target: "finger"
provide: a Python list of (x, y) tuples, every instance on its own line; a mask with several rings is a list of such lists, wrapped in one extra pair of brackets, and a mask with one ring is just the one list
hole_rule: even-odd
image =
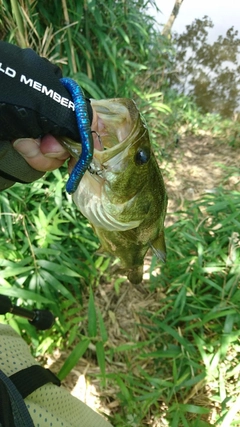
[(51, 135), (47, 135), (42, 138), (41, 142), (40, 147), (41, 152), (47, 157), (52, 158), (56, 158), (60, 160), (66, 160), (70, 155), (68, 151), (58, 142), (58, 140)]
[[(48, 152), (42, 153), (41, 148), (42, 142), (38, 139), (25, 138), (23, 139), (19, 139), (14, 141), (13, 145), (16, 150), (23, 156), (30, 166), (39, 171), (45, 172), (46, 171), (51, 171), (60, 167), (64, 162), (67, 157), (69, 157), (69, 153), (64, 150), (52, 153)], [(53, 144), (56, 148), (55, 142)], [(49, 142), (45, 145), (49, 144)]]

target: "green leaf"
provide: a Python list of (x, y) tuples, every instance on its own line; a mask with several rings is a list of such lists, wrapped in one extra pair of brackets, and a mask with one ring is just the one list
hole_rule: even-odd
[(60, 370), (58, 374), (58, 379), (62, 380), (67, 376), (77, 363), (82, 356), (83, 356), (87, 349), (90, 343), (90, 340), (86, 338), (83, 338), (74, 348), (73, 350), (67, 358), (64, 364)]
[(103, 379), (103, 385), (105, 385), (106, 373), (105, 355), (104, 346), (102, 341), (98, 341), (96, 344), (96, 352), (97, 356), (98, 364), (100, 368)]
[(15, 267), (11, 268), (5, 268), (5, 269), (0, 271), (0, 277), (5, 279), (11, 277), (17, 276), (30, 271), (34, 268), (32, 267), (18, 267), (16, 264)]
[(130, 44), (130, 40), (128, 36), (124, 30), (119, 26), (118, 25), (117, 30), (121, 35), (126, 43), (126, 44)]
[(129, 391), (127, 387), (123, 381), (120, 377), (121, 376), (115, 376), (115, 379), (126, 401), (128, 402), (132, 399), (131, 398)]
[(96, 99), (101, 99), (106, 97), (106, 96), (102, 90), (91, 80), (84, 74), (80, 72), (79, 72), (73, 76), (76, 81), (80, 84), (82, 88), (88, 92), (91, 96), (92, 97)]
[(54, 273), (57, 275), (65, 275), (71, 277), (80, 277), (80, 274), (72, 269), (63, 264), (59, 264), (45, 260), (37, 260), (38, 265), (44, 269)]
[(164, 331), (170, 335), (184, 347), (184, 348), (189, 350), (190, 352), (191, 350), (191, 346), (189, 342), (184, 338), (175, 330), (171, 327), (162, 322), (157, 322), (159, 327), (160, 328), (164, 330)]
[(46, 353), (51, 346), (52, 346), (54, 342), (54, 338), (53, 336), (49, 336), (45, 338), (38, 347), (38, 353), (42, 355), (46, 354)]
[(97, 333), (97, 320), (96, 311), (92, 289), (90, 288), (89, 300), (88, 307), (88, 331), (89, 337), (96, 337)]
[(79, 331), (79, 323), (80, 319), (78, 317), (77, 319), (78, 323), (74, 325), (72, 324), (70, 325), (71, 327), (69, 331), (69, 334), (68, 343), (70, 347), (76, 339), (77, 335), (78, 337)]
[(202, 415), (203, 414), (207, 414), (211, 411), (210, 410), (209, 408), (205, 408), (200, 406), (189, 404), (179, 404), (177, 405), (180, 410), (185, 413), (185, 412)]
[(27, 300), (39, 303), (40, 304), (51, 305), (56, 303), (52, 301), (51, 301), (43, 296), (31, 291), (20, 288), (14, 287), (9, 286), (9, 287), (4, 286), (0, 286), (0, 293), (7, 296), (16, 298), (20, 298), (27, 301)]
[(99, 308), (97, 308), (97, 314), (99, 327), (100, 331), (100, 335), (104, 344), (105, 343), (108, 341), (108, 335), (101, 312)]
[(76, 302), (75, 298), (69, 290), (58, 280), (51, 274), (47, 271), (43, 269), (42, 269), (40, 273), (41, 277), (43, 278), (45, 283), (44, 286), (43, 291), (48, 288), (48, 292), (49, 298), (52, 293), (51, 288), (55, 290), (56, 293), (60, 293), (61, 294), (66, 298), (72, 301), (72, 302)]

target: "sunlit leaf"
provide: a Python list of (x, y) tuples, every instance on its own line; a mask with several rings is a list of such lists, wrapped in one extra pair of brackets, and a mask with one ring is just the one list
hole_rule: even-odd
[(89, 337), (96, 337), (97, 333), (97, 320), (96, 311), (93, 294), (92, 289), (90, 289), (89, 299), (88, 308), (88, 331)]
[(89, 339), (84, 338), (76, 345), (70, 354), (65, 361), (63, 365), (58, 374), (58, 379), (62, 380), (67, 376), (86, 351), (90, 343)]
[(96, 344), (96, 352), (97, 356), (98, 364), (100, 368), (102, 377), (103, 377), (103, 385), (105, 385), (105, 376), (106, 372), (105, 355), (104, 346), (102, 341), (98, 341)]

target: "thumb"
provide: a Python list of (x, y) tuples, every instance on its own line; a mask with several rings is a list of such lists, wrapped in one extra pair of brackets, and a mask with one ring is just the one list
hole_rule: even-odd
[[(27, 162), (30, 166), (37, 170), (42, 172), (49, 171), (59, 168), (69, 156), (65, 149), (56, 141), (57, 146), (57, 150), (52, 147), (49, 147), (49, 152), (46, 148), (46, 142), (45, 145), (44, 154), (41, 149), (42, 143), (41, 139), (21, 138), (13, 141), (13, 146), (18, 152)], [(49, 140), (51, 142), (50, 137)], [(43, 141), (44, 144), (44, 138)]]

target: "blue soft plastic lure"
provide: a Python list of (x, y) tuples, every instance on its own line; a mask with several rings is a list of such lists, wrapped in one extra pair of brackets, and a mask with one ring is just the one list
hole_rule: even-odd
[(81, 88), (75, 81), (70, 78), (61, 78), (60, 80), (64, 87), (68, 90), (72, 97), (75, 107), (75, 111), (77, 123), (81, 140), (82, 146), (82, 151), (80, 156), (78, 160), (71, 173), (66, 185), (66, 191), (70, 194), (75, 192), (84, 174), (90, 165), (93, 157), (93, 140), (91, 131), (91, 127), (88, 115), (85, 97)]

